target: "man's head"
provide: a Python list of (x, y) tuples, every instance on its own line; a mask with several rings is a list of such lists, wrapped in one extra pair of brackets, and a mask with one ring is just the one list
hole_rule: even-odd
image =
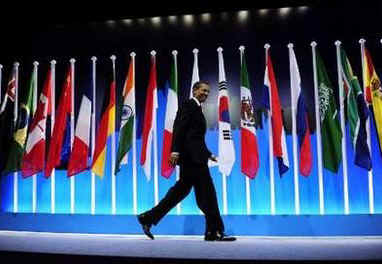
[(192, 88), (193, 96), (194, 97), (201, 103), (205, 101), (206, 101), (210, 91), (210, 87), (208, 82), (206, 81), (199, 81), (195, 83)]

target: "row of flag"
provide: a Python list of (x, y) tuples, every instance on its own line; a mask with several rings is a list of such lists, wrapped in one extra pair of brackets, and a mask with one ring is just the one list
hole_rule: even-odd
[[(66, 164), (68, 177), (89, 169), (101, 178), (104, 174), (108, 138), (116, 132), (116, 97), (115, 56), (111, 56), (109, 88), (104, 97), (98, 129), (95, 134), (95, 94), (96, 64), (93, 56), (91, 84), (83, 93), (76, 125), (74, 125), (74, 60), (71, 60), (63, 85), (56, 110), (54, 99), (55, 83), (55, 69), (53, 60), (38, 101), (37, 99), (37, 63), (35, 63), (27, 93), (18, 106), (18, 63), (14, 65), (0, 109), (0, 116), (2, 139), (0, 148), (7, 151), (2, 151), (0, 159), (2, 172), (7, 173), (21, 171), (25, 178), (43, 171), (46, 178), (50, 177), (56, 167)], [(362, 48), (363, 74), (363, 90), (352, 70), (349, 60), (343, 47), (339, 47), (337, 57), (339, 77), (340, 104), (346, 105), (346, 109), (340, 105), (340, 111), (346, 111), (352, 144), (355, 154), (355, 164), (369, 171), (372, 170), (370, 142), (370, 117), (374, 116), (379, 143), (382, 150), (382, 89), (370, 55), (366, 48)], [(315, 88), (317, 92), (316, 105), (317, 128), (321, 135), (322, 161), (324, 168), (336, 173), (342, 160), (341, 142), (344, 136), (332, 85), (321, 57), (314, 47), (313, 54)], [(290, 168), (287, 150), (285, 131), (282, 119), (281, 106), (276, 79), (270, 53), (270, 46), (266, 45), (263, 106), (267, 110), (270, 121), (269, 131), (270, 147), (270, 154), (277, 159), (280, 177)], [(244, 51), (244, 47), (240, 47), (241, 149), (241, 172), (250, 178), (255, 178), (260, 165), (252, 96), (250, 86)], [(305, 176), (310, 175), (313, 161), (307, 110), (302, 88), (299, 68), (292, 44), (289, 44), (289, 54), (291, 99), (293, 119), (293, 134), (297, 136), (299, 172)], [(135, 54), (132, 53), (122, 92), (123, 101), (118, 147), (113, 155), (113, 173), (118, 173), (122, 165), (127, 163), (127, 156), (136, 140), (135, 71)], [(219, 87), (218, 102), (218, 113), (219, 135), (218, 142), (219, 170), (224, 175), (230, 175), (235, 161), (235, 154), (230, 121), (229, 106), (229, 94), (224, 65), (223, 48), (218, 48)], [(148, 179), (151, 177), (151, 168), (152, 144), (156, 137), (157, 112), (158, 104), (157, 94), (156, 55), (154, 50), (151, 54), (150, 73), (146, 97), (140, 163)], [(170, 155), (173, 125), (178, 107), (178, 91), (177, 51), (172, 51), (173, 59), (169, 81), (165, 84), (168, 89), (162, 153), (161, 174), (167, 178), (173, 174), (174, 168), (169, 166), (168, 159)], [(191, 87), (199, 78), (197, 50), (194, 50), (194, 63)], [(51, 121), (52, 131), (47, 131), (47, 119)], [(48, 149), (46, 139), (51, 138)], [(5, 122), (11, 120), (11, 124)]]

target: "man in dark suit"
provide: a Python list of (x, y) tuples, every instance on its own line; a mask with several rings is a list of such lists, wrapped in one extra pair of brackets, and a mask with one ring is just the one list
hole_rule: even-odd
[(204, 213), (206, 221), (206, 227), (204, 239), (207, 241), (234, 241), (236, 238), (224, 234), (224, 225), (221, 218), (218, 206), (216, 194), (212, 179), (209, 172), (208, 163), (208, 159), (217, 162), (217, 158), (208, 150), (204, 139), (207, 129), (206, 121), (202, 111), (201, 105), (208, 97), (210, 90), (209, 82), (203, 81), (199, 81), (192, 86), (193, 97), (182, 104), (177, 113), (174, 124), (170, 163), (172, 167), (179, 163), (180, 169), (180, 178), (173, 187), (171, 187), (163, 199), (155, 207), (148, 211), (138, 215), (138, 220), (142, 227), (145, 234), (152, 239), (155, 239), (150, 230), (152, 224), (156, 225), (166, 214), (190, 193), (193, 186), (194, 188), (197, 204), (201, 211)]

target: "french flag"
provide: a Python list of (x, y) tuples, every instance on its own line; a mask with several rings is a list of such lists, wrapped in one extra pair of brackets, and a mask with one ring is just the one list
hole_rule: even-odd
[(301, 79), (297, 62), (295, 54), (292, 46), (288, 46), (290, 53), (290, 63), (291, 83), (292, 107), (297, 109), (296, 114), (296, 123), (298, 139), (300, 151), (300, 160), (299, 167), (300, 173), (304, 176), (309, 176), (312, 168), (312, 156), (310, 138), (310, 132), (308, 120), (308, 115), (304, 97), (301, 91)]
[(85, 92), (82, 97), (80, 108), (76, 125), (75, 135), (73, 145), (72, 152), (69, 161), (67, 173), (68, 177), (73, 176), (88, 169), (89, 167), (88, 160), (89, 162), (89, 149), (91, 122), (92, 108), (93, 92), (92, 94), (93, 87), (89, 85), (85, 90)]
[(273, 155), (277, 158), (280, 176), (286, 172), (289, 168), (289, 162), (286, 143), (285, 132), (282, 119), (281, 106), (279, 98), (277, 85), (273, 68), (268, 48), (266, 51), (266, 65), (264, 81), (264, 87), (265, 85), (263, 102), (265, 107), (270, 111), (271, 117), (272, 126), (273, 148)]

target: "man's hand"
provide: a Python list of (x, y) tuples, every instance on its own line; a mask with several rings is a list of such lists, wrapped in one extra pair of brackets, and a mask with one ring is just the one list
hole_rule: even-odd
[(171, 167), (175, 167), (178, 162), (179, 158), (179, 153), (174, 152), (172, 153), (171, 154), (171, 155), (169, 159), (169, 163)]
[(212, 154), (209, 158), (211, 160), (215, 162), (217, 162), (217, 157)]

